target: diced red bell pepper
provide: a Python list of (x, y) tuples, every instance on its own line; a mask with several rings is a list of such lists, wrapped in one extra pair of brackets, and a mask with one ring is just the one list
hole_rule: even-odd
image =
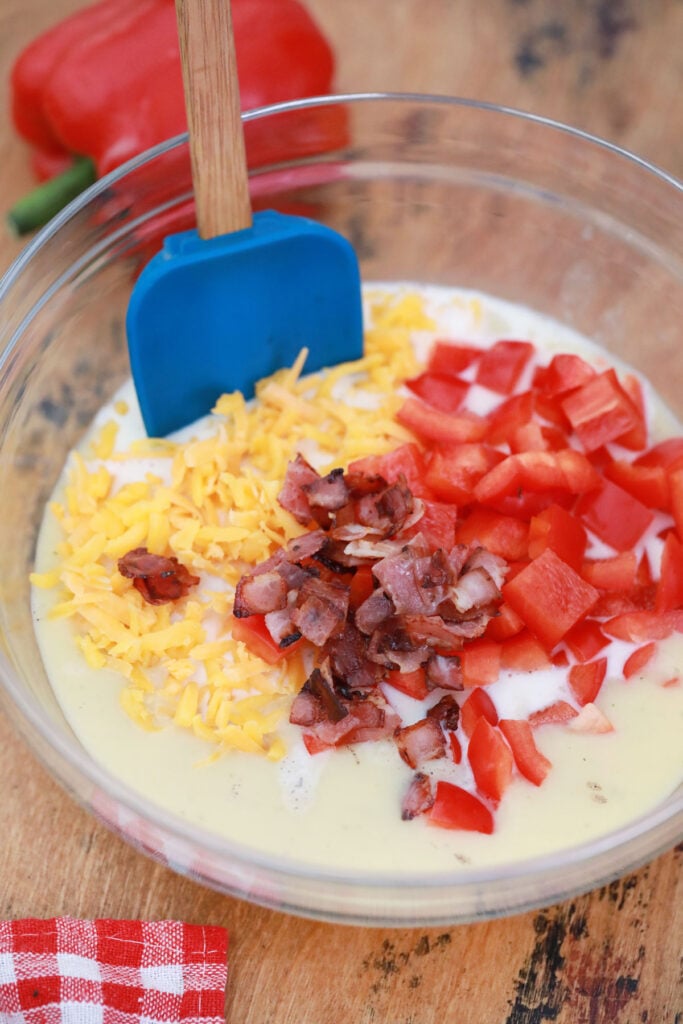
[(541, 391), (550, 396), (557, 396), (573, 390), (586, 384), (596, 376), (596, 370), (578, 355), (569, 353), (561, 353), (554, 356), (549, 364), (534, 383)]
[(548, 724), (562, 724), (567, 722), (576, 717), (578, 713), (572, 705), (565, 701), (559, 700), (544, 708), (530, 714), (528, 720), (532, 728)]
[(435, 801), (428, 815), (429, 823), (444, 828), (481, 832), (485, 834), (492, 834), (494, 830), (494, 820), (493, 815), (487, 806), (473, 794), (463, 788), (445, 781), (438, 781), (436, 788)]
[(535, 404), (534, 394), (530, 391), (515, 395), (502, 402), (487, 415), (488, 425), (487, 439), (490, 444), (495, 445), (507, 443), (511, 435), (517, 430), (529, 424), (533, 420)]
[(605, 636), (598, 622), (593, 619), (585, 619), (578, 622), (564, 637), (564, 642), (576, 659), (580, 662), (591, 661), (603, 649), (610, 643), (609, 638)]
[(638, 569), (638, 560), (634, 551), (624, 551), (612, 558), (586, 560), (579, 569), (584, 579), (599, 590), (614, 592), (630, 592), (636, 585), (636, 580)]
[(482, 441), (487, 433), (487, 424), (485, 419), (467, 410), (457, 414), (445, 413), (430, 406), (418, 399), (408, 398), (398, 411), (396, 418), (403, 425), (424, 441), (446, 444), (457, 444)]
[(280, 647), (272, 637), (267, 628), (264, 615), (255, 614), (247, 617), (239, 618), (233, 616), (231, 620), (231, 631), (233, 639), (240, 641), (254, 654), (269, 664), (276, 664), (287, 658), (302, 645), (303, 640), (299, 639), (284, 647)]
[(529, 537), (528, 554), (531, 559), (537, 558), (546, 548), (552, 549), (560, 558), (577, 571), (581, 568), (587, 540), (586, 532), (580, 522), (565, 509), (558, 505), (553, 504), (531, 519), (529, 527)]
[(670, 498), (668, 477), (665, 468), (660, 465), (646, 466), (622, 460), (608, 462), (605, 466), (603, 472), (606, 477), (647, 507), (667, 511), (670, 507)]
[(683, 539), (683, 468), (673, 468), (667, 471), (669, 485), (671, 510), (676, 526), (679, 538)]
[(683, 608), (683, 546), (672, 530), (666, 536), (662, 553), (660, 572), (660, 577), (656, 587), (655, 604), (655, 611), (660, 612)]
[(642, 388), (639, 379), (630, 373), (623, 377), (621, 384), (624, 391), (630, 399), (638, 413), (638, 420), (632, 429), (618, 439), (619, 444), (633, 451), (642, 451), (646, 446), (648, 439), (645, 404)]
[(676, 464), (683, 462), (683, 437), (672, 437), (656, 444), (634, 460), (634, 466), (649, 467), (658, 466), (668, 470), (674, 468)]
[(455, 764), (460, 764), (462, 760), (462, 748), (459, 740), (455, 732), (449, 730), (448, 735), (448, 739), (450, 747), (451, 758)]
[(499, 727), (511, 749), (515, 764), (520, 774), (535, 785), (539, 787), (547, 775), (552, 765), (548, 758), (539, 751), (535, 742), (532, 728), (528, 721), (513, 719), (500, 719)]
[(396, 483), (402, 474), (405, 479), (408, 487), (414, 496), (422, 498), (431, 496), (426, 487), (424, 481), (426, 467), (423, 451), (413, 442), (408, 442), (391, 451), (381, 455), (371, 455), (352, 461), (348, 467), (348, 472), (359, 473), (370, 476), (377, 475), (381, 476), (390, 484)]
[(498, 721), (498, 715), (494, 703), (486, 690), (480, 687), (475, 687), (460, 707), (460, 724), (465, 735), (470, 737), (479, 718), (483, 716), (492, 725), (496, 725)]
[(484, 796), (496, 803), (500, 801), (511, 780), (514, 762), (511, 750), (500, 731), (489, 723), (484, 717), (479, 717), (469, 742), (467, 755), (477, 787)]
[(569, 447), (568, 437), (560, 428), (533, 421), (514, 428), (508, 438), (510, 449), (513, 454), (528, 451), (558, 451)]
[(470, 383), (454, 376), (432, 372), (425, 372), (416, 377), (405, 381), (406, 386), (415, 394), (430, 405), (444, 412), (455, 412), (461, 407), (470, 387)]
[(528, 452), (511, 455), (490, 470), (477, 484), (474, 489), (475, 498), (486, 505), (521, 491), (546, 491), (555, 489), (564, 490), (572, 494), (581, 494), (594, 490), (600, 483), (600, 476), (585, 455), (572, 449), (558, 451)]
[(501, 664), (504, 668), (520, 672), (532, 672), (548, 666), (550, 662), (547, 650), (525, 629), (504, 641), (501, 647)]
[(528, 543), (528, 524), (522, 520), (511, 516), (506, 516), (496, 511), (480, 507), (474, 507), (464, 520), (459, 521), (456, 531), (456, 538), (459, 543), (470, 545), (478, 542), (493, 553), (509, 561), (520, 561), (526, 559)]
[(485, 686), (497, 680), (499, 675), (501, 660), (501, 645), (495, 641), (486, 639), (479, 639), (468, 642), (459, 653), (464, 688)]
[(570, 668), (568, 679), (570, 688), (580, 706), (594, 702), (605, 678), (607, 666), (607, 659), (603, 657), (593, 661), (575, 665)]
[(476, 382), (480, 385), (501, 394), (510, 394), (516, 386), (525, 368), (534, 354), (534, 347), (529, 341), (501, 340), (483, 352), (476, 374)]
[(471, 443), (436, 449), (430, 458), (425, 478), (426, 483), (436, 496), (445, 501), (449, 501), (461, 506), (471, 503), (473, 499), (473, 490), (478, 481), (494, 466), (505, 457), (503, 453), (488, 445), (481, 443)]
[(582, 520), (585, 526), (602, 540), (618, 551), (627, 551), (633, 548), (653, 521), (654, 513), (617, 485), (608, 480), (603, 480), (600, 486), (589, 493), (581, 495), (574, 511)]
[(568, 723), (570, 729), (580, 733), (595, 734), (604, 734), (614, 731), (613, 725), (602, 711), (594, 703), (590, 702), (582, 707), (578, 715)]
[(585, 617), (599, 596), (598, 591), (579, 576), (571, 567), (549, 548), (503, 586), (503, 597), (520, 616), (530, 630), (548, 650), (552, 649), (576, 623)]
[(465, 369), (480, 358), (483, 352), (481, 348), (464, 345), (459, 343), (437, 340), (432, 349), (428, 362), (428, 371), (436, 373), (457, 376)]
[(498, 641), (504, 641), (514, 636), (524, 629), (524, 624), (520, 617), (505, 602), (501, 602), (495, 615), (490, 619), (484, 635), (488, 638)]
[(649, 663), (656, 652), (657, 647), (655, 641), (651, 641), (634, 650), (626, 660), (624, 664), (623, 671), (624, 678), (627, 679), (638, 673)]
[(429, 695), (429, 689), (427, 685), (425, 669), (421, 667), (413, 671), (401, 673), (397, 670), (392, 670), (387, 673), (386, 678), (387, 683), (403, 693), (417, 700), (423, 700)]
[(618, 615), (605, 622), (602, 626), (603, 630), (608, 636), (633, 642), (664, 639), (675, 632), (683, 632), (683, 610), (675, 610), (659, 612), (644, 610), (639, 610)]
[(585, 451), (591, 452), (610, 442), (628, 440), (631, 431), (644, 431), (644, 423), (639, 411), (621, 386), (614, 370), (610, 369), (598, 375), (567, 395), (560, 403)]
[(638, 585), (628, 592), (616, 592), (602, 591), (591, 611), (591, 616), (599, 618), (610, 618), (637, 611), (652, 611), (654, 608), (656, 592), (656, 584), (646, 586)]

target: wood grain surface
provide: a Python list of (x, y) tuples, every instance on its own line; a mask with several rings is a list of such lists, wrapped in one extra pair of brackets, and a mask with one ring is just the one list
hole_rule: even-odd
[[(443, 1024), (638, 1024), (681, 1024), (683, 1013), (681, 974), (681, 848), (601, 890), (553, 907), (499, 921), (439, 929), (362, 929), (297, 920), (213, 893), (140, 856), (81, 811), (37, 763), (4, 717), (0, 717), (0, 916), (11, 917), (56, 915), (173, 918), (226, 925), (231, 935), (230, 974), (226, 1004), (228, 1024)], [(562, 120), (620, 143), (683, 178), (683, 2), (679, 0), (357, 0), (307, 0), (333, 43), (338, 57), (338, 91), (393, 90), (457, 94), (510, 105)], [(27, 150), (13, 135), (6, 112), (8, 71), (15, 54), (38, 31), (80, 5), (79, 0), (1, 0), (0, 13), (0, 193), (5, 208), (31, 184)], [(5, 232), (0, 238), (0, 270), (21, 250)]]

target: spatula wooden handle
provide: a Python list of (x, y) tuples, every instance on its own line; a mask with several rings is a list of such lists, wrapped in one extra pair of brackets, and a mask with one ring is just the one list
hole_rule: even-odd
[(252, 223), (236, 61), (229, 0), (175, 0), (187, 114), (198, 229), (200, 236), (206, 239), (250, 227)]

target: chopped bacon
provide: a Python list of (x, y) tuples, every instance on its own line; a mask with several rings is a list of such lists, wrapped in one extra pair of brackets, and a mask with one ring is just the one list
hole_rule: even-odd
[(292, 621), (292, 609), (288, 604), (285, 608), (267, 613), (265, 616), (265, 624), (268, 631), (274, 642), (283, 648), (288, 646), (301, 638), (301, 633), (297, 630)]
[[(322, 477), (301, 455), (288, 467), (279, 502), (308, 527), (316, 520), (320, 527), (301, 534), (242, 578), (237, 586), (234, 615), (264, 614), (269, 635), (282, 648), (302, 637), (316, 648), (317, 662), (292, 706), (290, 720), (303, 728), (305, 745), (311, 754), (332, 747), (393, 735), (402, 758), (411, 766), (446, 755), (445, 729), (457, 729), (459, 708), (451, 693), (442, 697), (419, 723), (403, 728), (396, 712), (387, 704), (379, 685), (391, 670), (406, 675), (421, 670), (429, 690), (456, 691), (464, 688), (458, 651), (467, 640), (481, 636), (500, 602), (507, 564), (480, 546), (457, 544), (448, 549), (437, 546), (414, 526), (424, 514), (425, 502), (414, 498), (403, 476), (390, 485), (383, 477), (334, 470)], [(362, 565), (370, 587), (361, 588), (350, 601), (355, 571)]]
[(118, 560), (118, 569), (121, 575), (132, 580), (134, 586), (146, 602), (155, 605), (169, 603), (187, 595), (191, 586), (199, 584), (199, 577), (192, 575), (186, 567), (180, 563), (176, 557), (169, 557), (152, 554), (143, 546), (130, 551)]
[(397, 555), (381, 559), (373, 568), (373, 573), (386, 593), (391, 598), (396, 614), (417, 614), (432, 615), (445, 598), (450, 580), (450, 574), (444, 551), (438, 550), (429, 556), (417, 557), (409, 546), (405, 546)]
[(264, 614), (285, 608), (287, 603), (287, 587), (285, 581), (277, 571), (271, 571), (253, 575), (243, 576), (238, 583), (236, 590), (233, 613), (237, 617), (246, 617), (253, 614)]
[(333, 633), (340, 631), (345, 623), (348, 610), (349, 586), (333, 580), (328, 582), (310, 576), (302, 586), (297, 597), (296, 605), (292, 613), (292, 622), (306, 639), (318, 647), (322, 647)]
[(470, 609), (489, 605), (501, 599), (501, 594), (493, 579), (483, 567), (476, 567), (471, 569), (465, 569), (452, 589), (450, 594), (450, 598), (459, 612), (468, 612)]
[(397, 729), (394, 735), (395, 741), (401, 757), (411, 768), (415, 768), (426, 761), (440, 758), (445, 756), (446, 750), (444, 735), (440, 725), (434, 718), (427, 717), (409, 726)]
[(368, 636), (372, 634), (386, 619), (393, 615), (394, 608), (390, 599), (382, 590), (376, 590), (355, 610), (355, 624), (361, 632)]
[(327, 533), (321, 529), (310, 531), (290, 540), (287, 546), (287, 556), (290, 562), (299, 562), (305, 559), (310, 558), (317, 554), (324, 546), (327, 542)]
[(324, 712), (320, 699), (305, 685), (295, 697), (290, 710), (289, 721), (293, 724), (305, 727), (314, 725), (324, 719)]
[(464, 689), (460, 657), (432, 654), (426, 664), (427, 683), (432, 687), (458, 691)]
[(345, 482), (343, 469), (335, 468), (325, 476), (303, 485), (303, 489), (308, 499), (309, 505), (313, 508), (319, 508), (329, 511), (335, 511), (341, 509), (349, 501), (349, 492)]
[(307, 493), (304, 488), (320, 479), (319, 475), (301, 454), (297, 454), (296, 458), (288, 464), (282, 488), (278, 496), (279, 503), (297, 519), (301, 524), (308, 524), (313, 518), (312, 512)]
[(432, 790), (431, 781), (427, 775), (418, 771), (414, 776), (402, 800), (401, 813), (402, 820), (411, 820), (430, 809), (434, 803), (434, 794)]
[(368, 660), (366, 654), (366, 640), (352, 622), (347, 621), (343, 632), (336, 636), (331, 637), (325, 646), (322, 653), (328, 657), (332, 673), (341, 692), (350, 696), (354, 690), (364, 690), (375, 687), (379, 680), (379, 671), (376, 665)]
[(312, 693), (317, 697), (325, 711), (326, 717), (329, 721), (337, 722), (348, 715), (348, 709), (335, 693), (329, 664), (326, 660), (320, 668), (314, 668), (305, 686), (309, 687)]
[(405, 478), (400, 477), (398, 481), (375, 494), (368, 494), (359, 499), (357, 506), (357, 515), (359, 523), (377, 529), (383, 537), (390, 537), (401, 531), (413, 509), (413, 496), (406, 484)]
[(459, 720), (460, 708), (456, 700), (451, 694), (447, 694), (438, 701), (435, 705), (431, 707), (427, 713), (427, 717), (435, 719), (442, 724), (443, 728), (453, 731), (457, 729)]

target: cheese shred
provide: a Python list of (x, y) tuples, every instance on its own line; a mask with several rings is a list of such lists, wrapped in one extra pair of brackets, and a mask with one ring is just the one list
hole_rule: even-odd
[[(434, 329), (417, 295), (411, 293), (373, 301), (363, 358), (304, 378), (305, 349), (292, 367), (282, 369), (257, 385), (255, 402), (248, 403), (240, 393), (223, 394), (206, 422), (185, 442), (144, 438), (123, 449), (117, 419), (127, 414), (126, 402), (115, 401), (110, 417), (85, 448), (70, 457), (60, 500), (50, 505), (62, 531), (55, 564), (31, 577), (35, 587), (60, 589), (51, 614), (72, 619), (78, 646), (90, 667), (112, 669), (122, 676), (121, 706), (143, 729), (154, 730), (173, 724), (212, 744), (214, 757), (234, 748), (278, 760), (286, 749), (278, 730), (306, 676), (305, 666), (295, 654), (282, 666), (270, 667), (229, 634), (234, 587), (242, 574), (304, 529), (277, 502), (288, 463), (299, 451), (323, 473), (370, 454), (381, 454), (412, 438), (394, 419), (402, 400), (400, 384), (419, 370), (410, 335), (415, 331)], [(150, 605), (117, 569), (117, 559), (141, 545), (158, 554), (175, 556), (203, 582), (173, 604)]]

